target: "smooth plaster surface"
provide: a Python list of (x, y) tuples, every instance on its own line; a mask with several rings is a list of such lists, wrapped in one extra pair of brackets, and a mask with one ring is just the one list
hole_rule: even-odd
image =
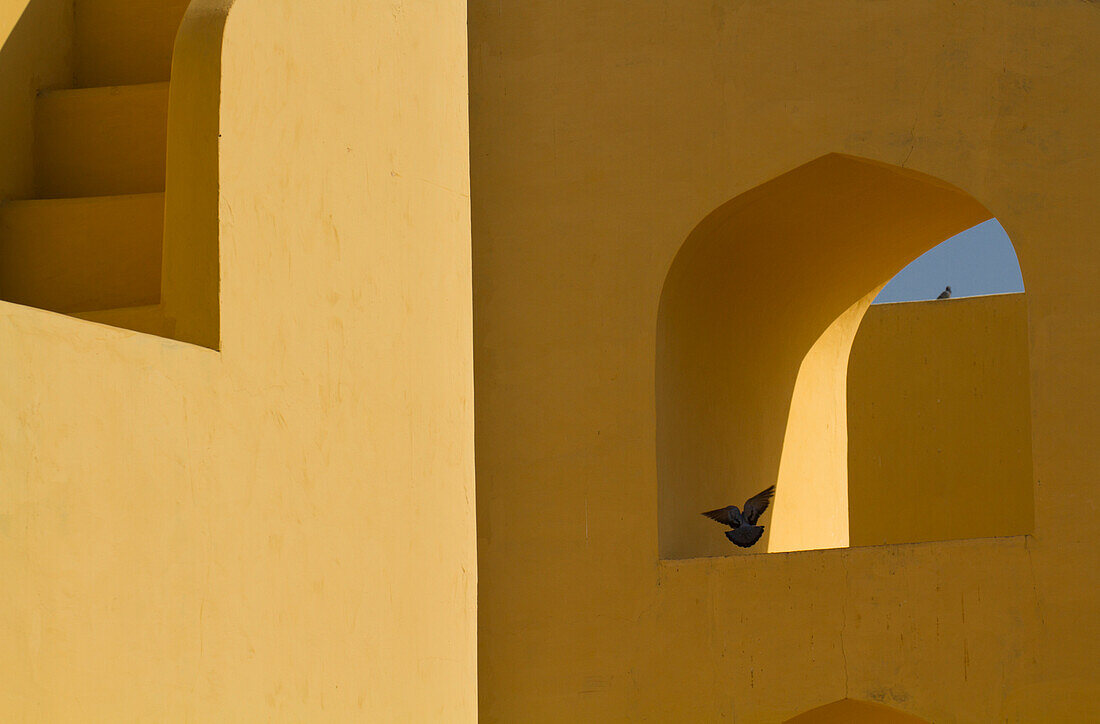
[(4, 153), (0, 158), (0, 200), (32, 197), (34, 190), (34, 126), (36, 99), (39, 89), (66, 88), (72, 83), (72, 47), (73, 25), (72, 0), (0, 0), (0, 100), (0, 138), (4, 139)]
[(78, 87), (92, 87), (143, 84), (167, 80), (173, 59), (173, 42), (190, 0), (71, 0), (74, 22), (75, 81)]
[(10, 201), (0, 210), (0, 299), (59, 312), (82, 312), (158, 303), (160, 296), (161, 239), (164, 220), (164, 193), (77, 198)]
[(1034, 516), (1027, 341), (1027, 296), (1011, 294), (953, 300), (875, 305), (867, 313), (852, 346), (848, 380), (848, 494), (851, 546), (1028, 534), (1032, 532)]
[[(213, 238), (175, 236), (205, 246), (220, 287), (220, 329), (191, 325), (220, 341), (220, 351), (0, 302), (0, 682), (0, 710), (5, 721), (471, 721), (476, 719), (476, 569), (473, 476), (472, 370), (465, 3), (382, 4), (341, 1), (240, 0), (234, 4), (195, 0), (173, 63), (200, 73), (169, 99), (169, 185), (214, 195), (207, 216), (183, 222)], [(200, 160), (172, 168), (172, 135), (201, 137)], [(148, 308), (113, 313), (141, 318)]]
[[(719, 0), (706, 2), (482, 1), (471, 3), (470, 28), (478, 514), (480, 715), (483, 721), (780, 721), (843, 697), (874, 701), (933, 722), (1084, 721), (1097, 718), (1100, 589), (1093, 509), (1100, 472), (1093, 444), (1100, 421), (1096, 361), (1100, 353), (1100, 297), (1096, 294), (1100, 201), (1095, 170), (1100, 144), (1100, 11), (1089, 2), (784, 2)], [(738, 195), (833, 151), (918, 171), (964, 191), (1000, 220), (1016, 247), (1027, 290), (1035, 526), (1030, 536), (660, 562), (655, 361), (660, 293), (673, 260), (699, 221)], [(821, 210), (827, 217), (865, 213), (859, 197), (843, 197)], [(828, 247), (819, 256), (782, 259), (792, 274), (830, 259)]]
[[(0, 709), (15, 721), (364, 719), (515, 721), (713, 720), (780, 721), (839, 698), (872, 700), (934, 722), (1085, 721), (1097, 715), (1097, 552), (1093, 543), (1098, 395), (1096, 116), (1100, 115), (1100, 16), (1090, 2), (803, 2), (601, 2), (582, 0), (475, 1), (469, 10), (470, 134), (466, 136), (466, 12), (463, 2), (366, 4), (340, 0), (194, 0), (176, 41), (169, 106), (165, 263), (164, 323), (203, 348), (0, 302), (0, 571), (6, 590), (0, 598)], [(1034, 536), (659, 562), (655, 401), (658, 303), (667, 272), (688, 234), (711, 212), (748, 190), (833, 151), (922, 172), (963, 191), (1001, 219), (1016, 246), (1027, 285), (1035, 515)], [(0, 74), (21, 94), (42, 66), (65, 75), (56, 34), (72, 33), (63, 6), (12, 0), (0, 5)], [(17, 149), (2, 172), (5, 194), (30, 180), (30, 156)], [(20, 137), (33, 96), (0, 108)], [(473, 382), (477, 382), (477, 553), (474, 546)], [(468, 158), (472, 161), (474, 327), (471, 323)], [(859, 213), (859, 201), (843, 197), (827, 214)], [(148, 307), (106, 314), (144, 320)]]
[(66, 89), (39, 94), (36, 113), (36, 197), (41, 198), (61, 198), (163, 192), (165, 184), (166, 129), (168, 81), (140, 85), (85, 89)]
[(876, 703), (845, 698), (816, 708), (787, 720), (784, 724), (927, 724), (926, 720), (915, 717)]

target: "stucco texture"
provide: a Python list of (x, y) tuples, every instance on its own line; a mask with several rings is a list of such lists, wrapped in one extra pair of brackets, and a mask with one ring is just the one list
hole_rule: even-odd
[(173, 65), (189, 69), (190, 110), (170, 109), (170, 134), (200, 137), (193, 157), (175, 168), (177, 187), (192, 190), (193, 215), (168, 213), (168, 236), (194, 247), (172, 255), (177, 273), (190, 254), (214, 253), (181, 268), (200, 277), (214, 269), (214, 316), (189, 327), (207, 347), (154, 337), (9, 303), (0, 303), (0, 711), (3, 721), (471, 721), (476, 719), (476, 574), (473, 478), (472, 369), (465, 5), (460, 2), (381, 4), (340, 0), (199, 2), (185, 18)]

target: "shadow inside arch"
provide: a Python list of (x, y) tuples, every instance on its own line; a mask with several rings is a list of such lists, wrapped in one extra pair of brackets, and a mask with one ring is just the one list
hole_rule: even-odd
[(661, 295), (657, 328), (656, 387), (660, 556), (671, 559), (736, 553), (698, 512), (742, 501), (773, 482), (778, 487), (764, 541), (752, 553), (846, 547), (849, 542), (846, 396), (849, 352), (865, 313), (882, 286), (913, 259), (950, 237), (993, 217), (989, 210), (967, 193), (934, 177), (887, 164), (840, 154), (828, 154), (741, 194), (713, 211), (690, 233), (670, 267)]

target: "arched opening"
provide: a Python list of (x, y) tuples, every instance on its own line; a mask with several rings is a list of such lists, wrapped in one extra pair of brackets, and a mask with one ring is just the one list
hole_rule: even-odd
[(787, 720), (784, 724), (927, 724), (925, 720), (881, 704), (850, 699), (845, 698), (813, 709)]
[[(1010, 239), (994, 218), (949, 239), (912, 262), (888, 283), (866, 314), (855, 337), (849, 360), (847, 392), (849, 543), (854, 546), (993, 536), (1030, 531), (1032, 514), (1027, 331), (1027, 310), (1019, 265)], [(952, 290), (949, 300), (936, 300), (946, 285)]]
[[(750, 552), (785, 551), (848, 546), (853, 543), (849, 516), (848, 357), (864, 316), (883, 285), (912, 260), (951, 236), (992, 218), (991, 212), (965, 192), (924, 174), (846, 155), (828, 154), (740, 195), (708, 215), (686, 239), (666, 278), (659, 309), (656, 368), (657, 443), (659, 499), (659, 546), (662, 559), (739, 553), (700, 512), (741, 501), (773, 482), (778, 489), (762, 540)], [(1030, 451), (1025, 476), (1009, 480), (1022, 504), (973, 535), (1007, 535), (1030, 531)], [(915, 528), (926, 510), (901, 511)], [(987, 501), (965, 496), (965, 505), (975, 509)], [(879, 489), (896, 490), (892, 481), (875, 480)]]
[(1024, 292), (1023, 279), (1015, 249), (1001, 224), (994, 218), (978, 224), (954, 236), (929, 250), (911, 262), (888, 282), (874, 300), (873, 304), (896, 303), (937, 300), (946, 293), (952, 299)]

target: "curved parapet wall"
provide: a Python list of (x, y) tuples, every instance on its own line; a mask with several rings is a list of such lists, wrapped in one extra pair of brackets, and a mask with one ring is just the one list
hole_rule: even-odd
[(1021, 293), (951, 300), (874, 305), (867, 313), (852, 346), (848, 375), (848, 498), (851, 545), (874, 545), (1027, 534), (1033, 530), (1033, 481), (1026, 296)]
[(172, 321), (174, 338), (213, 348), (220, 346), (219, 286), (220, 253), (219, 242), (219, 148), (222, 93), (222, 48), (226, 20), (236, 0), (192, 0), (177, 34), (172, 63), (172, 80), (169, 93), (164, 238), (161, 290), (164, 315)]

